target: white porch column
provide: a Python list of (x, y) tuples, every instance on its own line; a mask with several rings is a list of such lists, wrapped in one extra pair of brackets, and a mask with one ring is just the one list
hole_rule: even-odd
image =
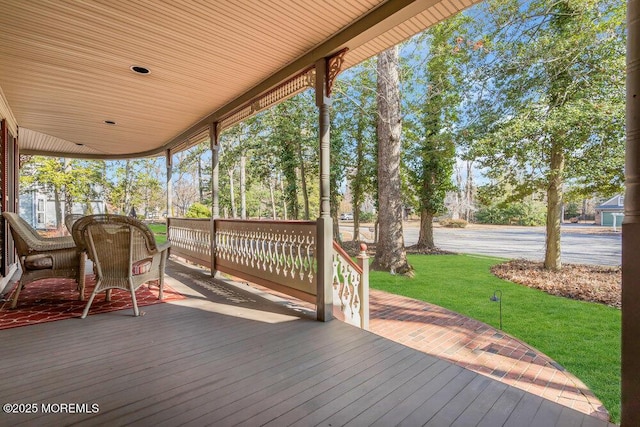
[(211, 276), (215, 277), (217, 271), (216, 264), (216, 258), (215, 254), (216, 250), (215, 234), (216, 232), (215, 225), (215, 221), (219, 216), (219, 151), (219, 122), (215, 122), (210, 125), (210, 146), (212, 154), (211, 158), (212, 166), (211, 188), (212, 194), (212, 207), (211, 230)]
[(638, 260), (640, 253), (640, 105), (640, 0), (628, 0), (627, 5), (627, 29), (628, 33), (627, 46), (627, 63), (626, 130), (627, 134), (625, 175), (626, 181), (625, 212), (622, 229), (622, 350), (621, 427), (640, 426), (640, 264)]
[(165, 160), (166, 158), (166, 166), (167, 200), (167, 217), (173, 217), (172, 198), (172, 154), (170, 150), (167, 150)]
[(319, 112), (320, 178), (320, 216), (317, 220), (317, 260), (318, 264), (317, 285), (317, 319), (321, 321), (330, 321), (333, 317), (332, 262), (333, 241), (332, 230), (332, 219), (330, 215), (330, 119), (329, 112), (331, 101), (328, 92), (327, 58), (317, 61), (315, 66), (316, 72), (316, 80), (315, 84), (316, 100)]

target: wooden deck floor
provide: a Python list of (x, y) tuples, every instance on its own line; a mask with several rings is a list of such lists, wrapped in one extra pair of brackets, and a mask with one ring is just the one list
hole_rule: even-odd
[[(240, 288), (213, 281), (200, 271), (171, 261), (168, 283), (189, 296), (187, 300), (142, 308), (146, 315), (135, 319), (129, 310), (0, 331), (1, 403), (34, 404), (37, 414), (0, 414), (0, 425), (108, 425), (175, 426), (179, 425), (362, 426), (420, 425), (439, 426), (607, 426), (604, 422), (338, 321), (322, 323), (295, 314), (282, 305), (274, 304)], [(59, 404), (73, 404), (66, 408), (85, 413), (42, 413), (66, 409)]]

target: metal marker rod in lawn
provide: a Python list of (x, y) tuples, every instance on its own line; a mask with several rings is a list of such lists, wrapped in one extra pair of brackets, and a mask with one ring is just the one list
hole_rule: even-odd
[[(501, 330), (503, 329), (502, 324), (502, 291), (500, 290), (496, 290), (493, 295), (494, 296), (490, 297), (490, 301), (495, 302), (499, 302), (499, 329)], [(499, 296), (497, 296), (497, 293), (499, 293)]]

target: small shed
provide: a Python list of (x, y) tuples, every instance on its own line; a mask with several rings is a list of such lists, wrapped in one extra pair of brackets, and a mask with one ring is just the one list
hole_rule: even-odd
[(595, 223), (604, 226), (621, 226), (624, 213), (624, 195), (617, 195), (595, 207)]

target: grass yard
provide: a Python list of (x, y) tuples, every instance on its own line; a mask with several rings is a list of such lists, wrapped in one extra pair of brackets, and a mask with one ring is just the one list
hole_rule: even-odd
[(165, 224), (148, 224), (149, 227), (154, 234), (157, 242), (162, 243), (166, 242), (167, 238), (166, 234), (167, 228)]
[(556, 296), (500, 279), (490, 273), (490, 267), (505, 260), (497, 258), (471, 255), (409, 255), (409, 262), (415, 267), (415, 278), (410, 278), (378, 272), (370, 272), (370, 287), (432, 303), (476, 319), (499, 328), (499, 303), (489, 301), (495, 290), (502, 290), (503, 330), (545, 353), (583, 381), (605, 405), (615, 423), (620, 422), (620, 358), (621, 310), (604, 305), (574, 300)]

